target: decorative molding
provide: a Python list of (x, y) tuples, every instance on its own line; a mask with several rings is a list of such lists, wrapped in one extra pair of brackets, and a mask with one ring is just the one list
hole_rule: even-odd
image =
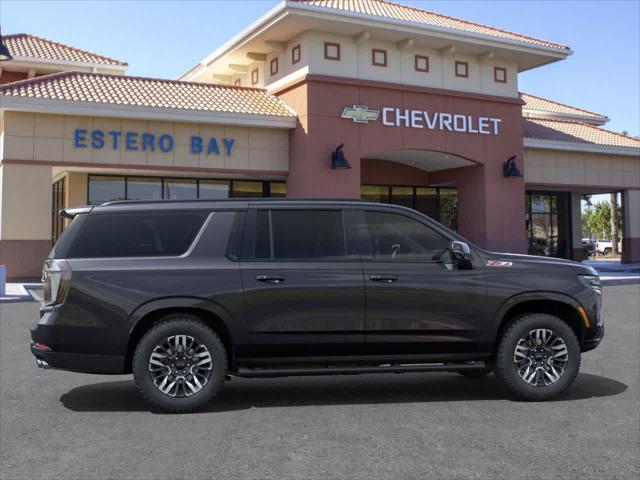
[(363, 31), (358, 34), (354, 36), (354, 40), (357, 45), (361, 45), (366, 43), (371, 37), (371, 35), (369, 31)]
[(450, 56), (454, 54), (457, 50), (457, 47), (454, 45), (449, 45), (440, 49), (439, 50), (440, 55), (445, 56)]
[(492, 59), (495, 57), (495, 51), (491, 50), (483, 53), (477, 56), (479, 62), (483, 63)]
[(259, 62), (265, 62), (267, 57), (267, 55), (263, 53), (253, 52), (248, 52), (246, 55), (247, 58), (254, 61)]
[(286, 42), (271, 40), (266, 40), (265, 43), (271, 50), (279, 53), (285, 51), (287, 46)]
[(218, 83), (227, 84), (231, 84), (232, 80), (232, 75), (214, 74), (213, 75), (212, 77), (214, 82)]
[(415, 40), (412, 36), (401, 41), (396, 44), (398, 49), (403, 50), (407, 50), (413, 47), (415, 43)]
[(249, 67), (248, 65), (236, 64), (229, 64), (228, 67), (233, 71), (239, 73), (243, 73), (243, 74), (248, 72)]

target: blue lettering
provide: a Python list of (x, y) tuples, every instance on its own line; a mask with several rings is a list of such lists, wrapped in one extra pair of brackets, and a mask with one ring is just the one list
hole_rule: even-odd
[(224, 138), (223, 141), (226, 151), (226, 155), (231, 155), (232, 153), (232, 147), (234, 146), (235, 140), (236, 139), (230, 139)]
[(159, 147), (163, 152), (167, 153), (171, 151), (172, 151), (174, 142), (173, 137), (167, 134), (166, 134), (159, 136)]
[(212, 137), (209, 142), (207, 153), (208, 155), (214, 152), (219, 156), (220, 152), (217, 141), (215, 137)]
[(100, 130), (94, 130), (91, 135), (92, 139), (92, 143), (91, 144), (93, 148), (100, 149), (104, 147), (104, 132)]
[(75, 132), (74, 142), (74, 146), (77, 148), (87, 148), (86, 142), (85, 144), (86, 139), (87, 129), (76, 129)]
[(142, 150), (146, 152), (147, 148), (151, 151), (155, 151), (155, 142), (154, 144), (155, 139), (154, 135), (149, 133), (143, 133), (142, 136)]
[(138, 133), (136, 132), (127, 132), (126, 135), (126, 150), (138, 150), (138, 143), (137, 145), (138, 139)]
[(203, 150), (203, 141), (201, 137), (197, 136), (192, 136), (191, 139), (191, 153), (194, 154), (198, 154), (202, 152)]
[(112, 137), (112, 148), (114, 149), (118, 149), (118, 140), (121, 135), (121, 132), (115, 131), (110, 131), (109, 133)]

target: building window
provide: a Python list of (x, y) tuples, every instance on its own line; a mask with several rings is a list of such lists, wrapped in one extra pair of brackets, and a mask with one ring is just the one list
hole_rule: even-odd
[(361, 185), (361, 199), (373, 202), (397, 204), (409, 207), (427, 215), (452, 229), (457, 231), (457, 188), (444, 188), (412, 186), (386, 185)]
[(273, 59), (272, 59), (270, 63), (270, 72), (271, 76), (277, 75), (278, 71), (278, 59), (277, 57)]
[(387, 51), (382, 49), (372, 49), (372, 65), (377, 66), (386, 67), (387, 65)]
[(429, 57), (427, 56), (415, 55), (414, 60), (414, 65), (415, 71), (420, 72), (429, 72)]
[(251, 79), (252, 85), (254, 85), (258, 84), (259, 77), (258, 74), (258, 68), (254, 69), (253, 69), (251, 73)]
[(234, 85), (235, 86), (239, 86), (237, 87), (241, 86), (241, 79), (239, 78), (235, 80)]
[(329, 60), (340, 61), (340, 44), (336, 43), (326, 42), (324, 44), (324, 59)]
[(494, 81), (498, 83), (507, 83), (507, 72), (505, 68), (499, 67), (494, 67)]
[(301, 61), (301, 47), (300, 45), (296, 45), (292, 50), (291, 54), (292, 64), (294, 65)]
[(88, 203), (94, 205), (117, 200), (130, 200), (189, 199), (206, 199), (211, 200), (235, 197), (286, 197), (286, 184), (280, 181), (248, 180), (207, 179), (187, 178), (169, 178), (96, 175), (90, 174), (88, 178)]
[(455, 76), (457, 77), (468, 78), (469, 74), (468, 68), (468, 64), (467, 62), (459, 61), (455, 61)]

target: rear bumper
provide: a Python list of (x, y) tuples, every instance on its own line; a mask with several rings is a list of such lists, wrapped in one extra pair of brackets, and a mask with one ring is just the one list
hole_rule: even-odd
[[(39, 367), (60, 369), (86, 373), (105, 374), (125, 374), (125, 356), (105, 352), (106, 345), (104, 329), (98, 326), (84, 325), (74, 325), (59, 316), (55, 309), (41, 312), (40, 318), (33, 322), (30, 333), (31, 337), (30, 350), (38, 361)], [(37, 348), (36, 342), (42, 344), (47, 347)]]
[(50, 368), (66, 370), (85, 373), (102, 374), (120, 374), (124, 373), (124, 357), (107, 355), (68, 353), (47, 351), (36, 348), (32, 342), (31, 347), (31, 351), (37, 360), (46, 362), (46, 364), (39, 363), (40, 368)]

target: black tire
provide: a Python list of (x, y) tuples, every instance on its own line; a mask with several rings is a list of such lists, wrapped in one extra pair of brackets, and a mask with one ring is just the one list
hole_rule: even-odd
[[(228, 367), (226, 350), (218, 335), (208, 326), (195, 316), (182, 313), (175, 313), (166, 316), (146, 333), (137, 344), (133, 358), (132, 366), (135, 382), (142, 397), (153, 406), (166, 411), (176, 413), (185, 413), (197, 410), (207, 405), (220, 390), (224, 382)], [(191, 336), (207, 349), (211, 357), (212, 368), (207, 381), (201, 389), (190, 396), (174, 397), (164, 393), (155, 385), (149, 370), (149, 361), (156, 346), (160, 345), (174, 335), (184, 335)]]
[(607, 256), (612, 254), (612, 248), (607, 247), (607, 248), (604, 249), (603, 254), (603, 255)]
[[(517, 398), (527, 401), (542, 401), (551, 399), (566, 390), (574, 381), (580, 368), (581, 354), (578, 339), (570, 326), (558, 317), (546, 314), (528, 314), (518, 318), (507, 329), (499, 340), (496, 358), (496, 374)], [(567, 351), (567, 361), (564, 372), (555, 382), (549, 385), (532, 385), (526, 382), (519, 374), (514, 360), (514, 352), (519, 341), (535, 329), (546, 329), (550, 330), (564, 341)]]
[(469, 370), (462, 370), (455, 372), (467, 378), (482, 378), (487, 376), (493, 372), (493, 369), (489, 367), (488, 368)]

